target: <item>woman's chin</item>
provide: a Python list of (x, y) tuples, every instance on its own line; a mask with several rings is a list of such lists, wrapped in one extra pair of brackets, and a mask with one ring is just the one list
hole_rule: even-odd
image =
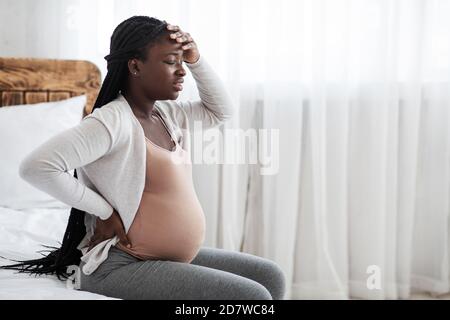
[(179, 91), (173, 91), (172, 94), (172, 96), (171, 100), (175, 100), (177, 97), (178, 99), (178, 97), (180, 93)]

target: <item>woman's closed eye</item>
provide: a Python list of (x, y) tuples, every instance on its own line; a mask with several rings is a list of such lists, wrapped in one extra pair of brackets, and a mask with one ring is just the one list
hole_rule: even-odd
[[(169, 64), (173, 64), (171, 65), (178, 63), (175, 61), (168, 61), (165, 63)], [(182, 64), (182, 61), (178, 62), (181, 64)]]

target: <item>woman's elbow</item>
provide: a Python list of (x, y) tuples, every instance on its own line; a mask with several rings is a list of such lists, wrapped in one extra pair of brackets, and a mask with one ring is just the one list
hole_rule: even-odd
[(19, 165), (19, 174), (20, 178), (32, 184), (34, 184), (41, 174), (39, 173), (42, 168), (41, 169), (41, 164), (42, 162), (36, 157), (32, 155), (28, 155), (27, 157), (23, 159)]
[(28, 181), (32, 175), (34, 170), (35, 170), (34, 161), (34, 159), (29, 159), (31, 158), (27, 157), (21, 161), (19, 167), (19, 175), (23, 180)]
[(221, 122), (224, 122), (229, 120), (233, 118), (236, 112), (236, 110), (233, 103), (232, 104), (231, 100), (228, 100), (225, 104), (224, 102), (224, 107), (222, 107), (222, 112), (218, 117)]
[(219, 114), (215, 114), (212, 116), (216, 119), (212, 121), (215, 123), (215, 125), (219, 125), (230, 120), (233, 116), (235, 114), (231, 111), (227, 110), (226, 112), (222, 112)]

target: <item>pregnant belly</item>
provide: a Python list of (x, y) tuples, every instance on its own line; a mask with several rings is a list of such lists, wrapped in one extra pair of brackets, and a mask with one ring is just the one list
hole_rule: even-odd
[(139, 208), (127, 235), (133, 247), (129, 249), (118, 243), (117, 247), (142, 260), (167, 260), (190, 263), (196, 256), (204, 240), (205, 232), (205, 219), (203, 211), (199, 202), (195, 194), (189, 194), (183, 197), (178, 195), (175, 202), (173, 195), (169, 196), (144, 192)]

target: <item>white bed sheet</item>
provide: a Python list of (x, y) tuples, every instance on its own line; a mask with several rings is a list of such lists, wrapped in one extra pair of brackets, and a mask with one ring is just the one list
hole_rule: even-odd
[[(37, 251), (48, 250), (41, 244), (59, 247), (63, 237), (71, 207), (30, 209), (24, 210), (16, 210), (0, 207), (0, 255), (10, 259), (19, 260), (32, 259), (42, 257)], [(5, 300), (18, 299), (35, 300), (40, 299), (87, 300), (118, 300), (114, 298), (79, 290), (72, 289), (66, 285), (65, 281), (58, 280), (56, 276), (44, 275), (38, 276), (21, 273), (15, 270), (0, 270), (0, 299)], [(0, 265), (9, 265), (15, 262), (0, 257)]]

